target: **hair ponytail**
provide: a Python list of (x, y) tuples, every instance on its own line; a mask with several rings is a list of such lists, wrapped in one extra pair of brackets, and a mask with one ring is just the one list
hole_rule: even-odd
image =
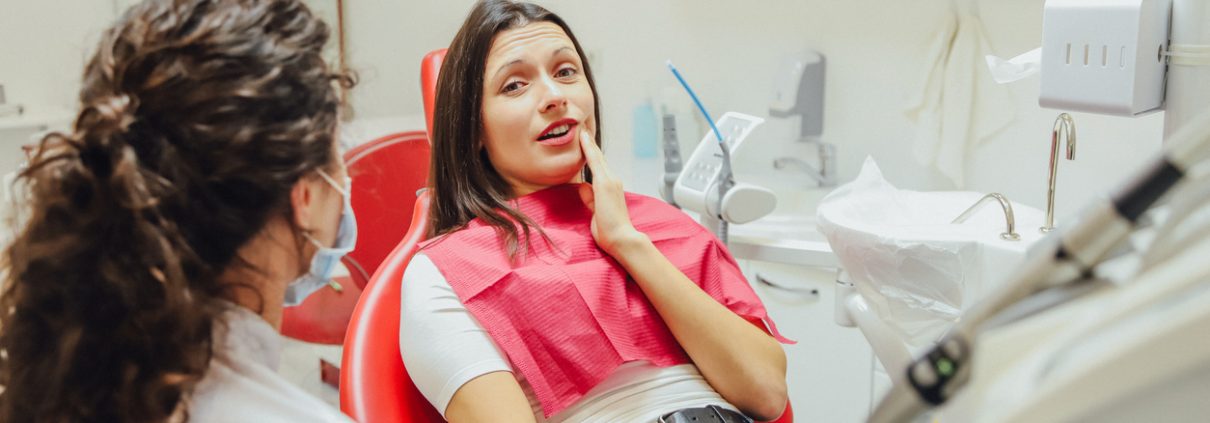
[[(157, 199), (171, 192), (171, 187), (143, 168), (134, 149), (124, 139), (132, 120), (129, 96), (114, 96), (83, 108), (72, 135), (52, 134), (43, 139), (37, 155), (19, 177), (30, 192), (30, 219), (10, 248), (7, 279), (0, 306), (11, 311), (2, 317), (0, 384), (7, 388), (0, 398), (0, 416), (46, 420), (162, 421), (174, 413), (180, 399), (203, 375), (209, 360), (213, 317), (221, 311), (213, 301), (191, 295), (182, 264), (197, 261), (181, 234), (156, 210)], [(12, 396), (31, 396), (38, 400), (10, 401)]]

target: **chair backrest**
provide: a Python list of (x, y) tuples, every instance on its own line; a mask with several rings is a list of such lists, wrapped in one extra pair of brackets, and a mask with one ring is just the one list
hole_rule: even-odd
[(429, 173), (430, 148), (426, 133), (419, 130), (388, 135), (361, 145), (351, 150), (345, 155), (349, 173), (353, 181), (351, 202), (357, 218), (358, 238), (357, 246), (347, 257), (346, 263), (351, 266), (350, 275), (359, 287), (365, 287), (369, 275), (373, 274), (390, 251), (395, 248), (408, 231), (408, 223), (413, 211), (418, 191), (426, 186)]
[(426, 117), (426, 122), (428, 134), (433, 134), (433, 120), (438, 77), (447, 49), (443, 48), (432, 51), (422, 59), (421, 70), (421, 85), (423, 101), (423, 106)]
[(399, 340), (401, 282), (404, 270), (416, 252), (428, 229), (428, 216), (429, 198), (426, 191), (417, 199), (409, 233), (378, 268), (354, 310), (344, 345), (339, 395), (342, 411), (358, 422), (410, 422), (423, 423), (444, 421), (441, 415), (423, 396), (411, 381), (400, 355)]
[[(384, 259), (373, 274), (353, 313), (344, 345), (340, 386), (341, 410), (358, 422), (400, 422), (431, 423), (445, 422), (440, 413), (425, 399), (412, 382), (403, 363), (399, 348), (400, 290), (403, 273), (429, 229), (429, 195), (426, 191), (418, 196), (414, 206), (411, 223), (407, 233), (395, 248)], [(431, 133), (437, 75), (444, 57), (445, 48), (427, 54), (422, 62), (421, 81), (427, 125)]]

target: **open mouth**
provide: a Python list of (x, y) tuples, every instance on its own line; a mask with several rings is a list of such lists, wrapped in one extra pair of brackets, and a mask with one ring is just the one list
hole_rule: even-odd
[(570, 141), (573, 130), (579, 123), (573, 119), (562, 119), (553, 123), (545, 129), (537, 139), (539, 143), (560, 145)]

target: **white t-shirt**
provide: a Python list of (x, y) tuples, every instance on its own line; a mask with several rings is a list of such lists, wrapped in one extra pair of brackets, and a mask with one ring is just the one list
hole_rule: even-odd
[(217, 324), (215, 330), (215, 353), (207, 373), (196, 387), (189, 404), (190, 422), (353, 422), (334, 408), (309, 394), (280, 376), (277, 371), (281, 350), (281, 336), (270, 324), (248, 309), (235, 305), (223, 316), (227, 325)]
[(655, 422), (661, 415), (684, 408), (714, 405), (736, 410), (711, 387), (692, 363), (661, 368), (646, 361), (626, 362), (570, 407), (548, 419), (544, 419), (541, 407), (523, 376), (513, 370), (505, 355), (462, 303), (438, 268), (424, 254), (417, 254), (406, 269), (402, 283), (402, 297), (400, 347), (410, 376), (421, 393), (443, 414), (453, 396), (461, 386), (478, 376), (494, 372), (511, 372), (517, 377), (538, 422)]

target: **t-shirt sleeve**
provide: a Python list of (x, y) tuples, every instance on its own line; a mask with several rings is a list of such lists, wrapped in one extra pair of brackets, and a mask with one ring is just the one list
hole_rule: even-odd
[(402, 357), (412, 381), (433, 406), (443, 414), (456, 391), (472, 379), (488, 373), (512, 370), (503, 353), (486, 331), (464, 306), (448, 282), (429, 258), (418, 253), (411, 261), (404, 273), (401, 289), (400, 345)]

